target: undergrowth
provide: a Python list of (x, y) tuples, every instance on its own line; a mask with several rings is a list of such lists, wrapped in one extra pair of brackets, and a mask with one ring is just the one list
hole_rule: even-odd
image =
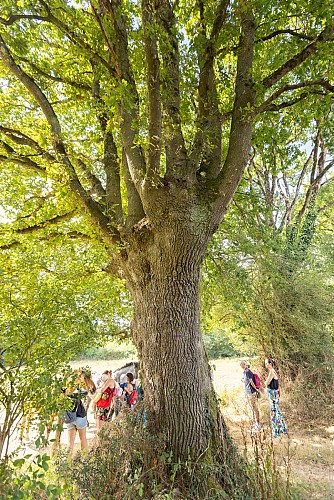
[[(238, 466), (240, 470), (227, 470), (231, 463), (230, 459), (223, 463), (219, 460), (192, 460), (190, 456), (185, 460), (175, 459), (171, 451), (166, 450), (164, 436), (151, 435), (149, 429), (136, 425), (138, 414), (130, 412), (122, 415), (110, 424), (106, 424), (101, 430), (95, 443), (88, 453), (78, 453), (71, 461), (65, 455), (59, 455), (56, 461), (57, 472), (71, 487), (66, 493), (66, 500), (90, 500), (94, 499), (99, 500), (171, 499), (188, 500), (210, 499), (263, 500), (286, 500), (299, 498), (291, 486), (288, 475), (284, 481), (276, 464), (273, 445), (258, 437), (252, 440), (252, 451), (247, 451), (240, 458)], [(229, 478), (234, 478), (232, 483)]]
[[(313, 367), (309, 366), (301, 367), (297, 376), (293, 383), (286, 382), (285, 388), (287, 395), (287, 404), (288, 412), (293, 420), (304, 424), (319, 426), (320, 422), (328, 422), (334, 419), (334, 394), (332, 389), (334, 382), (334, 371), (333, 360), (329, 363), (320, 363)], [(313, 417), (317, 415), (316, 421)]]

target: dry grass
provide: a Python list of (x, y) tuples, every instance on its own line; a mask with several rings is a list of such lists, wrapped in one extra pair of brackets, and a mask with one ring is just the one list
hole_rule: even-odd
[(102, 374), (104, 370), (109, 370), (113, 371), (132, 361), (131, 359), (116, 359), (114, 360), (85, 360), (75, 361), (70, 363), (72, 368), (74, 369), (86, 366), (90, 366), (92, 370)]
[[(288, 395), (284, 395), (284, 387), (281, 402), (282, 411), (285, 415), (289, 431), (289, 437), (283, 437), (276, 442), (272, 443), (270, 436), (269, 406), (266, 397), (260, 398), (259, 403), (263, 431), (258, 439), (260, 447), (274, 445), (274, 452), (277, 467), (285, 477), (289, 477), (298, 490), (301, 499), (320, 500), (334, 500), (334, 425), (323, 426), (323, 422), (317, 422), (315, 415), (312, 423), (308, 425), (301, 423), (301, 419), (292, 419), (286, 411), (286, 401)], [(214, 372), (214, 385), (221, 400), (223, 413), (230, 430), (231, 434), (241, 450), (249, 456), (254, 452), (254, 436), (249, 431), (251, 416), (248, 408), (245, 402), (241, 380), (242, 373), (238, 360), (234, 359), (213, 361), (217, 368)]]

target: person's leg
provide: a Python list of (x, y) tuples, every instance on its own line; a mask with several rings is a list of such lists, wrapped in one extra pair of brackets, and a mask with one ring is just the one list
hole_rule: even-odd
[(277, 412), (276, 397), (275, 392), (274, 390), (268, 389), (268, 393), (270, 405), (270, 412), (271, 420), (272, 434), (273, 438), (278, 436), (277, 427)]
[(87, 425), (89, 427), (88, 415), (88, 411), (91, 401), (91, 397), (90, 399), (89, 393), (86, 397), (84, 404), (84, 407), (86, 411)]
[(96, 421), (96, 428), (97, 432), (101, 429), (102, 425), (102, 421), (100, 417), (101, 416), (97, 416)]
[(284, 417), (279, 407), (280, 405), (280, 400), (279, 393), (277, 393), (276, 402), (276, 414), (278, 429), (278, 434), (287, 434), (287, 429)]
[(257, 393), (253, 393), (249, 396), (251, 396), (250, 400), (251, 400), (252, 409), (253, 413), (253, 418), (255, 425), (259, 426), (260, 424), (259, 410), (258, 406), (258, 402)]
[(69, 454), (71, 457), (73, 450), (76, 433), (76, 428), (73, 426), (72, 428), (68, 429), (68, 448)]
[(86, 433), (86, 427), (82, 428), (84, 429), (78, 429), (79, 439), (80, 437), (81, 450), (86, 450), (88, 449), (88, 445)]

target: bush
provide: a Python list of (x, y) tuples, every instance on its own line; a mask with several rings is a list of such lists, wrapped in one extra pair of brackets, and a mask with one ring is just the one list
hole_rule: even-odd
[(0, 499), (9, 500), (59, 500), (65, 494), (66, 486), (60, 484), (57, 478), (54, 478), (50, 472), (50, 457), (44, 453), (35, 457), (28, 455), (22, 458), (1, 461), (0, 466)]
[(334, 399), (333, 386), (334, 380), (333, 361), (326, 363), (316, 363), (313, 365), (306, 365), (299, 368), (298, 374), (293, 382), (287, 380), (286, 386), (288, 397), (288, 411), (294, 421), (303, 424), (313, 425), (315, 415), (317, 416), (316, 423), (318, 427), (321, 420), (326, 424), (334, 419)]
[(203, 336), (206, 350), (209, 359), (215, 359), (225, 357), (231, 357), (238, 356), (239, 352), (231, 345), (228, 338), (223, 330), (218, 330), (213, 332), (205, 332)]
[(161, 441), (155, 436), (151, 436), (146, 428), (135, 427), (143, 410), (139, 403), (135, 412), (123, 411), (114, 422), (105, 424), (99, 433), (94, 445), (90, 450), (89, 454), (78, 453), (70, 463), (63, 457), (57, 458), (57, 469), (61, 476), (70, 480), (72, 484), (71, 498), (81, 498), (81, 500), (89, 500), (94, 497), (103, 500), (133, 498), (149, 498), (146, 493), (148, 485), (153, 490), (164, 489), (165, 485), (161, 485), (161, 474), (159, 474), (157, 457), (161, 456), (162, 450)]

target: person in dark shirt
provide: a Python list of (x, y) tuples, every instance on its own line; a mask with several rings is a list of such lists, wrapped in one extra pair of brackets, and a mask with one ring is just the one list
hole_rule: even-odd
[(259, 419), (258, 396), (258, 392), (256, 388), (254, 380), (254, 376), (251, 370), (250, 371), (250, 366), (248, 362), (244, 360), (240, 361), (240, 365), (243, 370), (243, 378), (247, 400), (251, 407), (253, 415), (253, 423), (252, 428), (255, 430), (260, 430), (261, 428)]
[(87, 391), (77, 388), (70, 390), (66, 391), (67, 395), (73, 402), (73, 406), (70, 411), (77, 413), (76, 414), (75, 420), (71, 422), (66, 422), (66, 425), (68, 433), (68, 441), (69, 455), (72, 455), (76, 433), (78, 432), (80, 440), (81, 450), (88, 450), (88, 445), (86, 433), (87, 423), (87, 414), (81, 399), (87, 396)]
[(279, 381), (277, 372), (275, 369), (275, 361), (271, 358), (265, 359), (265, 365), (268, 371), (268, 375), (265, 384), (267, 390), (270, 406), (272, 433), (273, 438), (276, 438), (280, 436), (280, 434), (287, 434), (287, 429), (283, 415), (279, 408), (280, 402), (280, 398)]

